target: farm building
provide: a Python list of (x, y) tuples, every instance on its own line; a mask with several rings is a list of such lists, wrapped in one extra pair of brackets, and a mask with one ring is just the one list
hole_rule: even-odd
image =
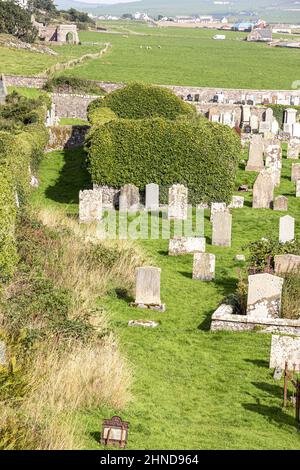
[(268, 42), (272, 41), (272, 32), (270, 29), (262, 28), (258, 28), (251, 31), (247, 38), (247, 41), (254, 42)]

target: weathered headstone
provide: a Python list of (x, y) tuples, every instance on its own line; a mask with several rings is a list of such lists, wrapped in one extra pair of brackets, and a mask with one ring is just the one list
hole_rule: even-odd
[[(299, 272), (300, 274), (300, 256), (295, 255), (291, 254), (284, 254), (282, 255), (276, 255), (275, 258), (275, 273), (278, 274), (292, 273)], [(300, 305), (299, 308), (300, 310)]]
[(271, 174), (266, 170), (261, 171), (256, 180), (253, 187), (253, 208), (271, 208), (273, 203), (274, 195), (274, 183)]
[(276, 211), (288, 211), (288, 198), (284, 196), (279, 196), (275, 198), (274, 203), (273, 209)]
[(141, 327), (150, 328), (154, 328), (159, 326), (159, 323), (154, 321), (148, 320), (131, 320), (128, 322), (128, 326), (133, 327)]
[(290, 159), (297, 159), (299, 158), (300, 148), (300, 140), (298, 139), (291, 139), (288, 144), (287, 154), (287, 158)]
[(161, 304), (160, 293), (160, 287), (161, 269), (154, 267), (139, 267), (136, 271), (136, 287), (135, 306), (142, 308), (147, 308), (164, 311), (164, 305)]
[(296, 196), (297, 198), (300, 197), (300, 179), (296, 181)]
[(175, 256), (182, 255), (192, 253), (204, 253), (206, 245), (206, 239), (203, 237), (175, 237), (169, 240), (169, 256)]
[(193, 261), (193, 279), (198, 280), (206, 281), (210, 281), (214, 280), (215, 274), (215, 255), (207, 253), (195, 253)]
[(146, 210), (151, 211), (155, 211), (159, 210), (159, 185), (154, 183), (151, 183), (146, 185), (145, 192), (145, 204)]
[(274, 168), (279, 169), (281, 170), (282, 166), (282, 152), (281, 145), (277, 144), (273, 144), (271, 145), (267, 145), (265, 150), (266, 162), (266, 168), (270, 168), (270, 167)]
[(228, 209), (226, 203), (219, 203), (213, 202), (211, 205), (211, 210), (210, 221), (213, 222), (214, 215), (217, 213), (222, 212), (228, 212)]
[(248, 288), (247, 311), (247, 315), (258, 318), (277, 318), (280, 316), (281, 306), (281, 296), (284, 279), (280, 277), (265, 273), (263, 274), (258, 274), (249, 276), (248, 279), (249, 284)]
[(252, 113), (250, 120), (250, 125), (252, 132), (254, 131), (258, 131), (259, 125), (259, 121), (258, 116), (257, 116), (253, 114)]
[(286, 109), (284, 117), (284, 126), (283, 128), (284, 132), (292, 134), (293, 125), (296, 123), (297, 110), (293, 108), (288, 108), (290, 109)]
[(213, 221), (212, 234), (212, 245), (231, 247), (232, 220), (232, 215), (228, 212), (219, 212), (214, 215)]
[(249, 155), (248, 162), (246, 167), (246, 171), (260, 171), (264, 168), (263, 151), (264, 149), (263, 144), (263, 140), (261, 135), (253, 135), (252, 139), (249, 146)]
[(243, 208), (244, 206), (244, 197), (240, 196), (233, 196), (230, 205), (228, 207), (230, 210), (231, 208), (234, 209)]
[(270, 358), (270, 368), (280, 368), (284, 370), (287, 362), (288, 370), (292, 370), (299, 371), (300, 369), (300, 338), (298, 337), (272, 335), (271, 349)]
[(269, 174), (270, 175), (273, 182), (274, 187), (279, 187), (281, 182), (281, 170), (277, 168), (273, 167), (270, 167), (265, 170), (267, 174)]
[(185, 220), (187, 219), (188, 203), (188, 189), (183, 185), (176, 184), (169, 188), (168, 216), (169, 219)]
[(79, 221), (82, 223), (89, 223), (97, 221), (101, 221), (102, 215), (102, 195), (101, 191), (97, 190), (84, 190), (79, 192)]
[(280, 218), (279, 237), (279, 242), (284, 243), (295, 240), (295, 219), (292, 217), (288, 215), (285, 216)]
[(140, 199), (139, 190), (135, 185), (131, 184), (127, 184), (122, 187), (120, 191), (119, 204), (119, 210), (122, 212), (135, 212), (139, 210), (140, 203)]
[(297, 164), (292, 164), (292, 170), (291, 179), (292, 181), (296, 181), (300, 179), (300, 163), (295, 163)]

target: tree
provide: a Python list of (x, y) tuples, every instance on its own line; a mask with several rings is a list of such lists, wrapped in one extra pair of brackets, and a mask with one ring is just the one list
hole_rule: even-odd
[(11, 1), (5, 2), (0, 2), (0, 33), (4, 33), (13, 35), (22, 40), (26, 42), (33, 42), (37, 36), (37, 32), (36, 28), (32, 25), (31, 20), (31, 16), (30, 12), (22, 8)]
[(28, 5), (29, 11), (34, 12), (43, 11), (49, 14), (49, 15), (56, 16), (58, 12), (55, 5), (52, 0), (29, 0)]

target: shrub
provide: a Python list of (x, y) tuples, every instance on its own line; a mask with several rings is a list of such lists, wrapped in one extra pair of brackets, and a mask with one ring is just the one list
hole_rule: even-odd
[(59, 93), (78, 93), (82, 93), (94, 95), (104, 95), (105, 91), (95, 83), (91, 81), (79, 78), (73, 77), (60, 76), (58, 77), (53, 77), (48, 79), (43, 88), (46, 91), (51, 92), (55, 91)]
[(299, 115), (300, 111), (300, 106), (293, 106), (281, 105), (275, 104), (277, 105), (267, 105), (273, 110), (273, 114), (276, 119), (278, 122), (280, 127), (282, 128), (283, 126), (284, 116), (286, 109), (291, 108), (293, 108), (297, 110), (297, 115)]
[(89, 114), (88, 118), (92, 125), (102, 125), (113, 120), (116, 120), (117, 118), (116, 114), (109, 108), (95, 108), (89, 112)]
[(300, 319), (300, 272), (296, 273), (286, 274), (284, 277), (284, 281), (282, 295), (282, 317), (292, 319)]
[(184, 102), (169, 90), (159, 87), (137, 83), (133, 83), (122, 89), (117, 90), (107, 95), (102, 99), (98, 99), (89, 104), (88, 110), (88, 114), (98, 108), (110, 108), (119, 118), (126, 119), (142, 119), (156, 117), (161, 117), (172, 120), (176, 119), (179, 115), (195, 116), (196, 112), (195, 108), (191, 105)]
[(173, 121), (160, 118), (139, 120), (125, 120), (121, 119), (109, 122), (99, 127), (95, 126), (89, 134), (86, 144), (91, 175), (94, 183), (116, 187), (131, 183), (143, 190), (147, 184), (152, 182), (164, 186), (169, 186), (175, 183), (185, 184), (189, 189), (189, 202), (229, 201), (233, 192), (235, 179), (240, 153), (240, 138), (228, 127), (210, 123), (205, 118), (191, 119), (180, 119)]
[(247, 246), (250, 252), (249, 269), (250, 274), (253, 274), (263, 272), (274, 272), (274, 260), (276, 255), (287, 254), (291, 254), (300, 255), (300, 240), (293, 241), (282, 244), (277, 240), (271, 238), (267, 239), (263, 238), (263, 239), (256, 241), (252, 243)]

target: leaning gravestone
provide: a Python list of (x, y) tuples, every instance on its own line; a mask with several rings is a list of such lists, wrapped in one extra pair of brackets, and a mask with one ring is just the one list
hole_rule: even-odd
[(160, 293), (160, 285), (161, 269), (154, 267), (139, 267), (136, 271), (136, 287), (135, 306), (141, 308), (146, 308), (163, 311), (165, 310), (165, 306), (161, 304)]
[(273, 209), (276, 211), (288, 211), (288, 198), (284, 196), (279, 196), (275, 198), (274, 203)]
[(293, 181), (295, 182), (300, 179), (300, 164), (298, 163), (296, 164), (292, 164), (292, 168), (291, 181)]
[(140, 199), (139, 190), (135, 185), (131, 184), (127, 184), (122, 187), (120, 191), (119, 204), (119, 210), (122, 212), (135, 212), (139, 210), (140, 203)]
[(206, 245), (206, 239), (203, 237), (175, 237), (169, 240), (169, 256), (175, 256), (188, 254), (200, 252), (198, 253), (204, 253)]
[(214, 280), (215, 274), (215, 255), (207, 253), (195, 253), (193, 261), (193, 279), (197, 280), (206, 281), (210, 281)]
[(232, 221), (232, 215), (228, 212), (219, 212), (214, 215), (213, 221), (212, 234), (212, 245), (230, 247), (231, 245)]
[(276, 255), (275, 258), (275, 273), (281, 275), (279, 274), (294, 273), (292, 272), (300, 273), (300, 256), (295, 255), (291, 254), (285, 254), (281, 255)]
[(159, 185), (154, 183), (151, 183), (146, 185), (145, 192), (145, 204), (146, 210), (151, 211), (158, 211), (159, 209)]
[(284, 370), (287, 362), (288, 370), (292, 370), (299, 371), (300, 369), (300, 338), (296, 337), (286, 336), (272, 335), (271, 347), (270, 360), (270, 368), (279, 368)]
[(295, 219), (292, 217), (288, 215), (285, 216), (280, 218), (279, 237), (279, 242), (284, 243), (295, 240)]
[(277, 318), (280, 316), (281, 306), (281, 296), (284, 279), (270, 274), (265, 273), (263, 274), (250, 275), (248, 278), (248, 284), (247, 315), (248, 315), (254, 318)]
[(185, 220), (187, 219), (188, 201), (188, 189), (184, 185), (176, 184), (169, 188), (168, 216), (169, 219)]
[(271, 208), (273, 203), (274, 195), (274, 185), (272, 177), (267, 170), (261, 171), (256, 180), (253, 187), (253, 208)]
[(84, 190), (79, 192), (79, 221), (82, 223), (89, 223), (97, 221), (101, 221), (102, 215), (102, 195), (101, 191), (97, 190)]
[(264, 168), (263, 151), (264, 149), (262, 136), (260, 135), (253, 135), (252, 139), (249, 146), (249, 155), (248, 162), (246, 167), (246, 171), (260, 171)]

